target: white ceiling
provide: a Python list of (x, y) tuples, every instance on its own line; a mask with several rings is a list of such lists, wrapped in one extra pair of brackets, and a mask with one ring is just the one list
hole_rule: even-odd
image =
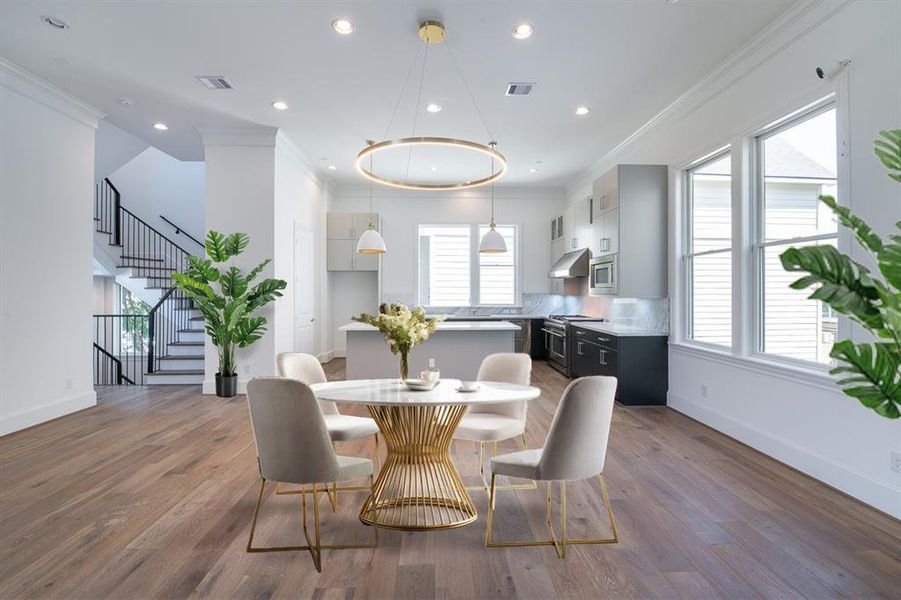
[[(446, 1), (442, 2), (157, 2), (147, 1), (89, 2), (4, 0), (0, 5), (0, 55), (109, 113), (109, 121), (182, 160), (202, 160), (203, 150), (197, 129), (261, 125), (282, 127), (323, 173), (343, 183), (359, 182), (352, 160), (367, 138), (381, 140), (418, 45), (418, 21), (435, 17), (446, 23), (450, 46), (510, 166), (502, 184), (563, 185), (626, 137), (787, 9), (794, 0), (683, 0), (674, 4), (660, 0), (509, 2)], [(446, 52), (442, 46), (432, 46), (419, 110), (417, 134), (462, 137), (485, 143), (489, 140)], [(410, 136), (419, 72), (415, 72), (389, 137)], [(208, 90), (195, 80), (194, 75), (226, 75), (237, 88), (231, 91)], [(530, 98), (504, 97), (507, 82), (537, 82)], [(349, 37), (335, 34), (329, 24), (337, 17), (351, 18), (357, 30)], [(510, 29), (521, 20), (534, 24), (535, 34), (526, 41), (513, 40)], [(58, 31), (40, 22), (40, 15), (55, 15), (70, 24), (69, 30)], [(269, 106), (275, 98), (288, 102), (290, 109), (279, 113)], [(430, 101), (445, 107), (438, 115), (421, 110)], [(574, 108), (583, 104), (592, 107), (588, 117), (575, 117)], [(165, 121), (171, 129), (163, 134), (150, 128), (154, 121)], [(123, 95), (137, 100), (129, 109), (118, 102)], [(443, 161), (445, 174), (453, 161)]]

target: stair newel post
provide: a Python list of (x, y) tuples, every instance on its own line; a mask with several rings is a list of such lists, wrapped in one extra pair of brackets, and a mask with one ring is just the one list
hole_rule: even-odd
[(112, 208), (113, 216), (111, 226), (112, 226), (113, 242), (114, 245), (121, 245), (121, 195), (117, 189), (107, 177), (104, 180), (112, 192), (113, 198)]

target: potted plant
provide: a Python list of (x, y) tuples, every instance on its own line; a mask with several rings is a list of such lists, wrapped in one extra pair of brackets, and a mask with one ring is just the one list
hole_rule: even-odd
[(379, 313), (375, 316), (364, 313), (357, 317), (353, 317), (354, 321), (370, 324), (378, 328), (384, 336), (392, 353), (400, 357), (400, 363), (399, 368), (401, 380), (407, 380), (409, 372), (408, 356), (414, 345), (426, 341), (431, 333), (435, 331), (437, 325), (445, 317), (426, 318), (424, 309), (420, 307), (412, 309), (401, 303), (386, 304), (382, 303), (379, 308)]
[[(883, 417), (895, 419), (901, 417), (901, 234), (890, 235), (888, 240), (883, 240), (861, 219), (852, 214), (848, 208), (840, 206), (832, 196), (821, 196), (820, 200), (832, 209), (843, 226), (851, 230), (859, 244), (872, 255), (883, 280), (873, 276), (867, 268), (829, 245), (790, 248), (780, 256), (785, 270), (809, 273), (791, 285), (792, 289), (816, 288), (809, 298), (821, 300), (839, 313), (846, 315), (872, 333), (874, 342), (856, 344), (850, 340), (843, 340), (834, 344), (830, 354), (838, 363), (830, 372), (841, 377), (837, 382), (846, 394)], [(901, 129), (879, 132), (881, 138), (875, 141), (875, 154), (888, 170), (888, 176), (901, 184)], [(894, 225), (901, 231), (901, 220)]]
[(246, 348), (261, 338), (265, 331), (266, 318), (253, 313), (282, 295), (281, 290), (287, 287), (286, 281), (279, 279), (264, 279), (254, 286), (250, 285), (271, 260), (266, 259), (245, 275), (238, 267), (231, 265), (221, 270), (217, 266), (242, 253), (249, 244), (249, 236), (244, 233), (232, 233), (227, 236), (212, 230), (207, 233), (205, 243), (206, 253), (209, 258), (188, 256), (189, 268), (183, 273), (172, 273), (172, 278), (176, 287), (193, 301), (204, 317), (206, 332), (218, 350), (219, 360), (219, 370), (216, 374), (216, 392), (218, 397), (234, 397), (237, 392), (237, 378), (235, 358), (236, 347)]

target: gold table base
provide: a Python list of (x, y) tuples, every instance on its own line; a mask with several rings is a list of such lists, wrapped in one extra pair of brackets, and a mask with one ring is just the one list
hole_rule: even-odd
[(380, 471), (372, 492), (361, 509), (360, 520), (368, 525), (401, 530), (438, 530), (458, 527), (474, 522), (477, 517), (475, 508), (450, 456), (450, 446), (455, 430), (467, 409), (467, 405), (416, 405), (404, 406), (368, 405), (369, 411), (379, 427), (387, 447), (387, 459)]

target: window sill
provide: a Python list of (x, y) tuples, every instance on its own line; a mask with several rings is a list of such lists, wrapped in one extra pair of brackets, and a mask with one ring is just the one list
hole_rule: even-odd
[(806, 368), (756, 356), (736, 356), (727, 351), (712, 348), (683, 342), (670, 342), (669, 346), (671, 351), (690, 356), (709, 360), (748, 371), (778, 378), (795, 383), (807, 384), (830, 392), (841, 393), (840, 389), (835, 383), (835, 379), (827, 372), (813, 368)]

